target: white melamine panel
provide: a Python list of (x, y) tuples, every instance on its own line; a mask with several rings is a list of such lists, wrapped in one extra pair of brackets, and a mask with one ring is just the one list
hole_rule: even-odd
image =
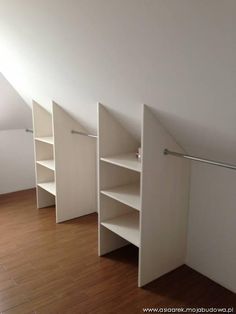
[[(40, 208), (50, 206), (55, 204), (55, 197), (56, 191), (55, 184), (50, 184), (47, 182), (54, 182), (55, 178), (54, 173), (50, 167), (47, 167), (41, 163), (36, 161), (45, 160), (49, 160), (53, 159), (53, 145), (52, 122), (52, 117), (50, 113), (37, 103), (33, 101), (33, 123), (34, 137), (35, 159), (36, 182), (37, 196), (37, 207)], [(45, 186), (42, 184), (46, 184)]]
[(52, 135), (52, 115), (45, 109), (37, 103), (34, 100), (33, 103), (33, 119), (34, 137), (36, 138), (47, 137), (51, 137)]
[(49, 206), (56, 203), (56, 222), (60, 222), (78, 217), (96, 211), (96, 140), (71, 133), (72, 129), (85, 132), (85, 130), (58, 105), (53, 102), (53, 116), (42, 107), (34, 102), (33, 105), (35, 148), (36, 170), (37, 192), (37, 200), (38, 208)]
[(47, 182), (43, 183), (38, 183), (38, 186), (45, 190), (54, 195), (56, 195), (56, 186), (55, 182)]
[(99, 227), (99, 244), (98, 242), (99, 250), (99, 256), (101, 256), (108, 253), (112, 251), (114, 251), (114, 245), (115, 243), (115, 248), (118, 249), (131, 243), (127, 241), (112, 231), (100, 224)]
[(54, 139), (55, 171), (55, 177), (57, 194), (56, 201), (56, 218), (57, 222), (60, 222), (88, 214), (96, 211), (96, 139), (75, 134), (71, 134), (71, 129), (88, 133), (85, 129), (58, 105), (53, 102), (53, 117)]
[(121, 237), (138, 247), (140, 246), (139, 215), (139, 213), (135, 211), (131, 212), (131, 213), (120, 216), (101, 222), (102, 225)]
[(54, 181), (54, 171), (37, 163), (36, 166), (37, 182), (38, 183), (42, 183), (52, 181)]
[(100, 188), (101, 190), (105, 190), (119, 186), (135, 183), (140, 180), (140, 173), (131, 170), (126, 168), (120, 167), (118, 167), (112, 164), (101, 161), (100, 160), (99, 166), (101, 173), (102, 173), (100, 177)]
[(137, 159), (136, 154), (135, 152), (131, 153), (125, 154), (120, 155), (103, 158), (101, 158), (101, 160), (115, 165), (123, 167), (129, 169), (139, 172), (141, 172), (141, 162)]
[(102, 205), (102, 209), (100, 215), (100, 220), (103, 221), (129, 213), (135, 211), (134, 209), (128, 206), (123, 203), (117, 201), (112, 198), (108, 197), (105, 195), (101, 193), (100, 196), (100, 204)]
[[(100, 221), (106, 221), (122, 215), (130, 213), (134, 210), (125, 205), (125, 204), (118, 202), (115, 200), (102, 194), (100, 196), (100, 200), (101, 210), (99, 216)], [(110, 231), (106, 228), (101, 225), (99, 225), (99, 255), (103, 255), (110, 252), (114, 250), (114, 243), (116, 248), (116, 249), (125, 245), (130, 244), (119, 236)]]
[[(108, 219), (114, 219), (124, 214), (133, 214), (134, 210), (127, 206), (119, 202), (110, 199), (99, 192), (110, 189), (118, 186), (130, 184), (138, 181), (140, 178), (137, 161), (134, 157), (137, 150), (140, 145), (138, 141), (131, 136), (103, 105), (98, 104), (98, 179), (99, 218), (99, 255), (103, 255), (129, 243), (126, 241), (121, 241), (121, 238), (113, 233), (107, 231), (100, 223)], [(137, 243), (137, 239), (133, 236), (131, 231), (131, 237), (132, 243)], [(125, 235), (125, 230), (128, 230), (128, 225), (124, 225), (122, 230)], [(116, 225), (111, 223), (109, 226), (111, 227)], [(129, 241), (128, 237), (122, 237)], [(130, 222), (132, 228), (132, 219)], [(117, 224), (116, 230), (118, 230), (118, 226)]]
[[(183, 150), (160, 124), (155, 116), (147, 106), (143, 106), (142, 141), (142, 158), (141, 162), (136, 159), (135, 153), (129, 153), (128, 146), (133, 147), (138, 143), (128, 135), (125, 139), (125, 131), (106, 110), (103, 106), (99, 106), (99, 156), (98, 160), (99, 170), (99, 254), (102, 255), (121, 247), (127, 243), (131, 243), (139, 247), (139, 274), (138, 285), (142, 286), (183, 264), (185, 260), (186, 246), (187, 217), (189, 185), (189, 161), (164, 155), (164, 149), (167, 148), (174, 151), (183, 152)], [(122, 244), (120, 237), (126, 240)], [(114, 147), (117, 142), (119, 147)], [(110, 137), (110, 130), (113, 131)]]
[(143, 169), (141, 182), (142, 198), (141, 223), (141, 237), (139, 263), (139, 286), (142, 286), (185, 263), (187, 232), (187, 223), (189, 192), (189, 162), (180, 158), (174, 158), (163, 154), (165, 148), (182, 153), (182, 149), (162, 126), (148, 107), (144, 106), (142, 131)]
[(140, 182), (137, 183), (120, 186), (113, 188), (105, 190), (101, 190), (101, 193), (107, 196), (127, 205), (135, 209), (140, 210), (141, 206), (140, 189)]
[(49, 169), (54, 171), (55, 169), (55, 161), (53, 160), (39, 160), (41, 161), (37, 161), (37, 164), (41, 165)]
[(36, 155), (35, 157), (36, 161), (45, 160), (49, 160), (54, 159), (53, 146), (54, 145), (49, 145), (46, 143), (39, 141), (35, 141), (35, 151)]
[(38, 141), (53, 145), (54, 144), (54, 140), (53, 137), (36, 137), (35, 140)]

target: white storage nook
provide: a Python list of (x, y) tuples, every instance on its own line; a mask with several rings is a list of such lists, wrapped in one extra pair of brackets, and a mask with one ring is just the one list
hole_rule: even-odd
[(96, 197), (96, 141), (90, 138), (73, 134), (70, 131), (74, 129), (85, 132), (81, 125), (75, 120), (57, 104), (53, 101), (52, 108), (52, 114), (35, 102), (33, 102), (33, 119), (35, 147), (36, 175), (37, 197), (37, 208), (47, 207), (56, 204), (56, 222), (60, 222), (91, 213), (96, 211), (97, 206)]
[[(189, 162), (182, 159), (170, 158), (163, 153), (165, 148), (180, 152), (184, 151), (160, 124), (148, 106), (143, 105), (142, 130), (141, 142), (139, 142), (130, 135), (104, 105), (98, 104), (98, 183), (99, 215), (99, 255), (103, 255), (131, 243), (139, 248), (139, 260), (138, 285), (142, 286), (183, 264), (185, 260), (186, 242), (189, 177)], [(137, 160), (136, 153), (141, 145), (141, 160)]]

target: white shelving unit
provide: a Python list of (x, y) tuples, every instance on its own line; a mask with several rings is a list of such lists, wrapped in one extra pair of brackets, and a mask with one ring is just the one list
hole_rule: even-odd
[(84, 128), (57, 104), (53, 101), (52, 108), (52, 114), (35, 102), (33, 102), (33, 111), (35, 150), (37, 198), (37, 207), (39, 208), (51, 206), (56, 204), (56, 222), (61, 222), (94, 212), (95, 212), (97, 207), (96, 194), (96, 145), (95, 141), (85, 137), (71, 134), (72, 129), (85, 132)]
[[(165, 148), (175, 151), (184, 152), (158, 121), (156, 117), (147, 106), (143, 106), (142, 135), (140, 142), (133, 138), (103, 105), (98, 104), (98, 171), (99, 255), (103, 255), (131, 243), (139, 248), (138, 286), (142, 286), (183, 264), (185, 259), (189, 175), (189, 162), (182, 159), (167, 158), (163, 153)], [(139, 146), (142, 150), (142, 157), (140, 162), (135, 156)]]

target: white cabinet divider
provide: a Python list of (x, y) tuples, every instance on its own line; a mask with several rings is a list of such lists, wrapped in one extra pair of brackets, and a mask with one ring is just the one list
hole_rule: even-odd
[(72, 128), (85, 132), (86, 130), (60, 106), (54, 102), (52, 104), (52, 113), (51, 113), (34, 101), (33, 104), (33, 118), (35, 147), (37, 202), (37, 207), (39, 208), (51, 206), (56, 204), (56, 221), (57, 223), (85, 215), (96, 211), (97, 204), (96, 197), (96, 142), (88, 138), (81, 136), (74, 136), (71, 132)]

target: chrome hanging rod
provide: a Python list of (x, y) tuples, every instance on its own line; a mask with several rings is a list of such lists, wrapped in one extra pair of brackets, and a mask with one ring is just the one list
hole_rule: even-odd
[(26, 128), (25, 131), (28, 132), (33, 133), (33, 130), (31, 129)]
[(236, 170), (236, 165), (230, 164), (229, 164), (222, 162), (206, 159), (198, 157), (180, 153), (171, 151), (167, 149), (164, 150), (164, 155), (170, 155), (182, 158), (190, 159), (191, 160), (204, 163), (213, 165), (230, 169)]
[(71, 130), (71, 133), (74, 134), (78, 134), (84, 136), (90, 137), (93, 138), (97, 138), (97, 135), (90, 134), (83, 132), (79, 131)]

